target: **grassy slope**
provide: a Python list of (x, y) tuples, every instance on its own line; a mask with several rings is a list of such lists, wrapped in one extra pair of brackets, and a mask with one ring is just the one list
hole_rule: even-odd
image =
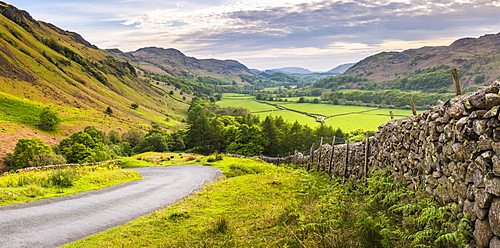
[[(94, 125), (105, 130), (116, 129), (123, 131), (132, 127), (148, 126), (152, 121), (168, 127), (180, 125), (188, 105), (180, 103), (168, 97), (164, 98), (162, 90), (151, 86), (122, 68), (123, 64), (113, 59), (103, 51), (89, 47), (76, 41), (73, 35), (45, 23), (34, 21), (22, 14), (16, 12), (23, 24), (30, 28), (24, 28), (7, 17), (0, 15), (0, 58), (2, 62), (0, 80), (0, 121), (4, 130), (0, 130), (0, 156), (12, 150), (18, 138), (28, 136), (37, 136), (52, 144), (63, 137), (88, 125)], [(38, 130), (36, 115), (40, 109), (49, 106), (58, 111), (64, 120), (59, 131), (49, 133)], [(50, 39), (81, 57), (89, 67), (101, 74), (107, 82), (101, 82), (85, 67), (66, 56), (50, 48), (34, 36), (44, 39)], [(112, 108), (113, 114), (108, 116), (104, 112), (108, 106)], [(141, 107), (136, 110), (130, 108), (131, 103), (138, 103)], [(169, 121), (165, 118), (168, 113)]]
[[(355, 76), (368, 78), (370, 81), (379, 82), (394, 82), (401, 78), (408, 77), (415, 75), (418, 70), (426, 70), (444, 64), (452, 68), (457, 68), (461, 74), (461, 81), (464, 88), (468, 86), (476, 84), (475, 77), (481, 74), (485, 76), (484, 82), (492, 82), (500, 77), (500, 54), (497, 48), (500, 42), (500, 32), (499, 34), (485, 35), (476, 39), (470, 38), (459, 39), (448, 46), (426, 47), (406, 50), (402, 52), (384, 52), (370, 56), (359, 62), (345, 73), (344, 76)], [(482, 85), (483, 81), (478, 84)]]

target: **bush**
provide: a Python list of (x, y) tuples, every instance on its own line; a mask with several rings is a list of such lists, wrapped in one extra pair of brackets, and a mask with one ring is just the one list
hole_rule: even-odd
[(56, 129), (59, 124), (60, 124), (61, 120), (58, 113), (48, 107), (47, 107), (42, 110), (42, 111), (39, 117), (40, 121), (39, 125), (42, 130), (48, 131), (52, 131)]
[(54, 186), (62, 188), (73, 186), (73, 182), (77, 180), (79, 175), (75, 170), (71, 169), (67, 170), (53, 171), (49, 178), (49, 183)]
[(141, 153), (150, 151), (159, 152), (163, 152), (169, 150), (169, 146), (165, 138), (160, 134), (151, 134), (153, 135), (147, 137), (140, 141), (140, 142), (137, 146), (133, 148), (133, 152), (136, 153)]
[[(43, 141), (39, 138), (23, 138), (19, 139), (15, 146), (15, 150), (11, 157), (8, 157), (8, 162), (13, 164), (15, 169), (30, 167), (35, 166), (35, 160), (34, 162), (35, 157), (45, 157), (41, 154), (52, 154), (53, 152), (50, 146), (49, 146)], [(41, 159), (35, 159), (39, 161)], [(53, 156), (49, 155), (47, 156)]]
[(64, 164), (67, 162), (65, 158), (61, 155), (60, 155), (53, 153), (41, 153), (33, 156), (32, 162), (32, 166), (44, 166), (51, 165)]

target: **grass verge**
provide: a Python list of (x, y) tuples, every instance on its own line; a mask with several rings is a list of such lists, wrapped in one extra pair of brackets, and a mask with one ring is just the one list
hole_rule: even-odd
[(34, 172), (26, 172), (10, 174), (0, 177), (0, 205), (6, 205), (27, 202), (47, 198), (51, 198), (75, 194), (86, 191), (94, 190), (111, 186), (122, 183), (142, 179), (141, 175), (137, 172), (130, 170), (123, 170), (119, 167), (109, 164), (94, 166), (84, 166), (66, 169), (58, 170)]

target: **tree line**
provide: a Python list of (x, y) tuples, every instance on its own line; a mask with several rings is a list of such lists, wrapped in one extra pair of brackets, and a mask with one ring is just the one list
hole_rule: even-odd
[(216, 105), (201, 98), (194, 98), (188, 112), (188, 121), (189, 126), (187, 130), (185, 139), (187, 148), (194, 151), (205, 153), (222, 152), (250, 156), (259, 155), (274, 156), (287, 155), (294, 152), (295, 150), (304, 151), (310, 148), (312, 144), (322, 137), (345, 137), (341, 129), (334, 129), (329, 126), (323, 125), (313, 128), (296, 122), (292, 123), (287, 122), (280, 116), (276, 117), (268, 116), (262, 121), (257, 117), (244, 112), (238, 115), (229, 115), (234, 111), (229, 111), (224, 114), (217, 113), (218, 109)]
[(50, 146), (39, 138), (22, 138), (18, 140), (13, 153), (7, 153), (6, 163), (12, 170), (29, 167), (45, 166), (46, 165), (72, 163), (87, 163), (105, 161), (121, 157), (126, 157), (131, 155), (150, 151), (161, 152), (171, 150), (183, 150), (185, 147), (182, 136), (183, 131), (173, 133), (169, 133), (153, 123), (152, 128), (147, 131), (140, 129), (132, 129), (122, 133), (115, 130), (111, 130), (107, 133), (92, 126), (85, 127), (84, 130), (76, 132), (70, 136), (61, 140), (58, 145)]

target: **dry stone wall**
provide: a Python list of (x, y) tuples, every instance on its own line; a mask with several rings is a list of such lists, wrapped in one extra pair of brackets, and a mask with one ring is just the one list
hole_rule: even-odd
[(407, 182), (409, 187), (425, 189), (428, 193), (436, 196), (444, 204), (456, 203), (458, 215), (469, 214), (474, 222), (474, 239), (470, 245), (478, 247), (500, 247), (500, 94), (500, 82), (496, 81), (490, 86), (482, 88), (476, 92), (454, 98), (438, 105), (419, 115), (389, 121), (381, 126), (374, 137), (368, 139), (368, 150), (365, 141), (357, 143), (332, 146), (327, 144), (314, 151), (313, 156), (305, 156), (298, 154), (284, 158), (261, 158), (272, 163), (300, 163), (321, 169), (336, 177), (346, 177), (361, 181), (369, 171), (382, 170), (391, 172), (398, 181)]

